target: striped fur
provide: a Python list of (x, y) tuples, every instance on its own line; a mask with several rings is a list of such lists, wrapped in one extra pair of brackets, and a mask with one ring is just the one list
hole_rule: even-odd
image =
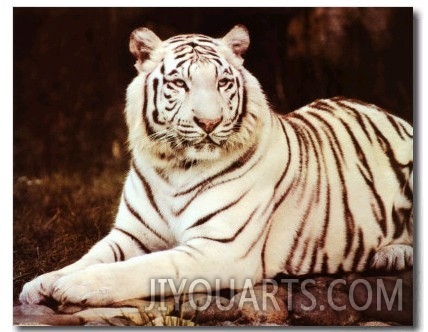
[[(220, 287), (228, 287), (232, 278), (239, 289), (248, 277), (255, 282), (282, 272), (291, 275), (318, 273), (329, 274), (346, 271), (363, 271), (373, 268), (387, 270), (412, 268), (413, 262), (413, 240), (412, 183), (413, 163), (412, 126), (373, 105), (339, 97), (316, 101), (288, 115), (280, 116), (271, 111), (257, 80), (243, 66), (242, 56), (250, 43), (245, 27), (236, 26), (222, 40), (200, 35), (179, 35), (163, 42), (149, 29), (138, 29), (131, 34), (130, 49), (137, 59), (136, 66), (139, 74), (128, 87), (126, 112), (132, 161), (125, 184), (115, 224), (109, 235), (99, 242), (79, 261), (63, 269), (43, 275), (25, 285), (20, 298), (23, 303), (38, 303), (49, 297), (65, 302), (99, 305), (126, 299), (151, 295), (150, 279), (172, 278), (177, 286), (184, 279), (203, 278), (215, 286), (215, 279), (221, 279)], [(167, 286), (164, 293), (172, 293)]]

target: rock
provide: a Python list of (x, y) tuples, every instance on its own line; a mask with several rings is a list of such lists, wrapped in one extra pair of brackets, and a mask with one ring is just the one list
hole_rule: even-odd
[(194, 320), (197, 324), (204, 325), (215, 325), (223, 321), (233, 321), (239, 318), (240, 314), (240, 311), (237, 305), (224, 297), (216, 296), (210, 296), (199, 294), (194, 299), (190, 298), (187, 302), (183, 303), (178, 314), (184, 318)]
[(405, 325), (413, 325), (413, 275), (412, 271), (407, 271), (396, 275), (382, 276), (355, 276), (353, 280), (349, 280), (349, 292), (351, 298), (365, 317), (378, 321), (391, 322), (396, 322)]
[(23, 305), (14, 307), (13, 321), (14, 325), (47, 325), (64, 326), (68, 326), (83, 325), (83, 320), (79, 317), (72, 315), (58, 315), (51, 309), (47, 307), (40, 305)]
[(350, 303), (347, 294), (334, 288), (330, 292), (325, 288), (326, 284), (322, 284), (322, 286), (306, 287), (295, 293), (292, 298), (292, 314), (290, 320), (292, 325), (330, 326), (338, 326), (353, 325), (359, 321), (360, 317), (360, 313), (353, 308)]
[(238, 325), (230, 321), (222, 321), (224, 322), (220, 322), (216, 325), (221, 326), (238, 326)]
[(106, 323), (98, 322), (87, 322), (89, 323), (85, 323), (84, 326), (111, 326), (111, 325), (105, 322)]
[(362, 326), (366, 327), (367, 325), (367, 327), (376, 326), (378, 327), (383, 326), (381, 327), (386, 326), (393, 326), (393, 325), (386, 323), (378, 321), (370, 321), (366, 322), (362, 322), (358, 325)]
[(233, 297), (231, 301), (235, 302), (241, 312), (242, 315), (238, 322), (247, 322), (253, 325), (258, 324), (262, 325), (267, 324), (274, 324), (283, 325), (286, 321), (288, 317), (288, 311), (283, 299), (287, 297), (286, 289), (281, 287), (275, 288), (271, 285), (258, 285), (251, 289), (244, 290)]
[(128, 326), (129, 325), (144, 325), (149, 321), (158, 317), (162, 317), (170, 314), (174, 309), (174, 298), (171, 297), (162, 302), (152, 302), (140, 299), (134, 299), (113, 303), (111, 307), (93, 308), (87, 308), (74, 314), (75, 315), (82, 318), (86, 324), (90, 323), (93, 324), (100, 323), (102, 324), (106, 322), (112, 325)]
[(174, 316), (165, 316), (163, 317), (158, 317), (147, 324), (146, 326), (195, 326), (195, 323), (189, 320), (187, 320)]
[(72, 305), (59, 306), (59, 313), (46, 306), (40, 305), (22, 305), (14, 307), (14, 325), (45, 325), (68, 326), (82, 325), (91, 326), (189, 326), (193, 325), (216, 326), (281, 326), (288, 325), (335, 326), (353, 325), (362, 326), (378, 326), (413, 325), (413, 275), (412, 270), (398, 274), (383, 276), (376, 276), (372, 273), (368, 274), (349, 273), (335, 276), (315, 276), (311, 279), (300, 278), (300, 282), (295, 282), (290, 289), (293, 293), (288, 294), (288, 285), (265, 284), (242, 290), (229, 300), (230, 293), (221, 293), (216, 296), (198, 293), (185, 295), (176, 303), (174, 297), (170, 297), (161, 302), (152, 302), (140, 299), (134, 299), (118, 302), (104, 308), (84, 308)]
[(130, 323), (125, 326), (132, 325), (143, 325), (151, 319), (139, 313), (141, 312), (136, 308), (107, 308), (92, 308), (84, 310), (74, 314), (74, 316), (78, 317), (83, 320), (86, 324), (90, 323), (93, 324), (97, 323), (113, 325), (115, 321), (119, 323), (122, 327), (124, 323), (117, 319), (125, 319)]
[(142, 299), (130, 299), (118, 302), (111, 304), (111, 307), (131, 307), (144, 309), (146, 311), (147, 308), (152, 308), (148, 311), (153, 312), (162, 312), (163, 314), (167, 314), (173, 310), (175, 302), (174, 301), (174, 297), (167, 297), (162, 301), (154, 302)]
[(19, 317), (17, 316), (38, 315), (50, 315), (55, 314), (54, 310), (50, 308), (43, 305), (25, 304), (23, 304), (18, 306), (14, 306), (13, 311), (13, 315)]
[(58, 306), (58, 312), (65, 314), (73, 314), (80, 311), (87, 309), (88, 307), (78, 305), (70, 304), (62, 304)]

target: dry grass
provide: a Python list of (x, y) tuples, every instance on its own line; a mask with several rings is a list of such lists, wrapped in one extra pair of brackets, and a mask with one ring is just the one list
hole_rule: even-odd
[(14, 179), (14, 207), (13, 261), (14, 275), (13, 285), (14, 289), (13, 299), (14, 305), (19, 303), (18, 297), (24, 283), (39, 275), (64, 266), (78, 259), (98, 240), (108, 233), (114, 219), (126, 171), (114, 167), (95, 176), (73, 175), (68, 175), (57, 173), (38, 179), (21, 176)]

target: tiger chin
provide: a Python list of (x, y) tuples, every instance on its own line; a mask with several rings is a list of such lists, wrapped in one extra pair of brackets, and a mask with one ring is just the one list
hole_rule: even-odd
[[(147, 28), (136, 29), (130, 36), (130, 50), (136, 59), (137, 75), (128, 88), (125, 111), (132, 157), (114, 225), (108, 235), (96, 244), (78, 261), (59, 270), (42, 275), (24, 285), (20, 298), (21, 303), (40, 303), (52, 298), (58, 302), (100, 306), (127, 299), (152, 296), (151, 281), (165, 277), (180, 286), (182, 280), (204, 279), (213, 288), (228, 288), (232, 279), (237, 289), (242, 288), (246, 279), (256, 283), (282, 273), (296, 276), (316, 273), (327, 274), (366, 270), (397, 271), (413, 268), (413, 130), (411, 125), (373, 105), (340, 97), (316, 101), (288, 115), (278, 115), (272, 111), (258, 82), (243, 66), (243, 56), (250, 44), (248, 30), (239, 24), (221, 39), (196, 34), (175, 36), (163, 41)], [(173, 288), (165, 286), (164, 295), (173, 294)]]

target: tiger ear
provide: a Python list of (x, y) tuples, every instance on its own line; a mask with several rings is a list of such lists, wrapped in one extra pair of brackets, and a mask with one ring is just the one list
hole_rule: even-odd
[(137, 60), (137, 64), (141, 64), (150, 57), (150, 55), (162, 42), (160, 38), (154, 33), (149, 29), (143, 27), (134, 30), (131, 34), (130, 37), (129, 47), (130, 51), (134, 56)]
[(222, 40), (228, 45), (237, 56), (241, 57), (247, 50), (249, 46), (250, 42), (249, 34), (247, 28), (242, 25), (236, 25), (224, 36)]

